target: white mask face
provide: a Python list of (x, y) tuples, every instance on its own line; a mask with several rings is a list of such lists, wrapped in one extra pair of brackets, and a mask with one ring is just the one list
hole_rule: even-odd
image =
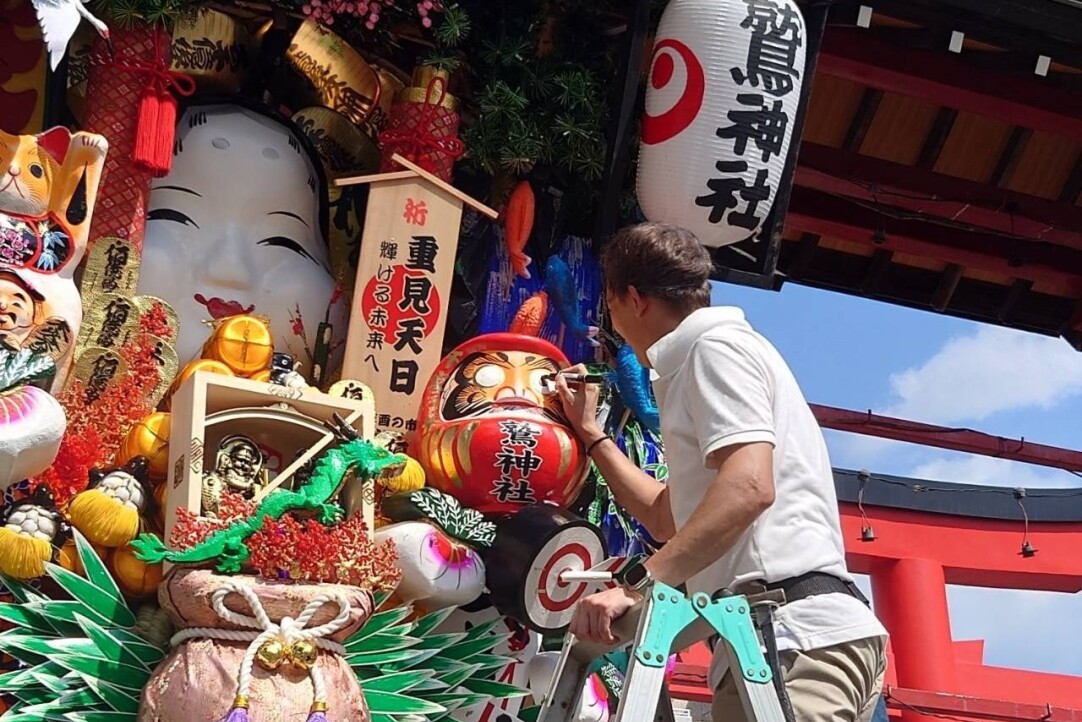
[[(180, 119), (176, 133), (177, 149), (170, 174), (154, 182), (150, 196), (139, 287), (140, 293), (164, 298), (177, 312), (181, 325), (177, 351), (182, 364), (197, 357), (210, 331), (204, 321), (249, 312), (271, 318), (276, 351), (292, 353), (308, 369), (305, 340), (298, 336), (295, 321), (299, 310), (309, 350), (315, 348), (317, 327), (324, 318), (335, 287), (319, 222), (319, 179), (311, 160), (284, 125), (236, 105), (190, 107)], [(330, 314), (336, 341), (345, 335), (345, 306), (340, 300)]]

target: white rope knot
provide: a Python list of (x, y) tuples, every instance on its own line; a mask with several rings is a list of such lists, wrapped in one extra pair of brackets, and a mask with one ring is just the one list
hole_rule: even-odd
[[(313, 709), (319, 708), (326, 709), (326, 691), (324, 681), (316, 663), (319, 649), (343, 656), (346, 652), (342, 645), (326, 638), (349, 624), (350, 604), (343, 594), (323, 594), (316, 597), (308, 604), (297, 618), (284, 617), (276, 625), (268, 616), (259, 598), (249, 587), (230, 581), (215, 591), (212, 600), (213, 608), (220, 618), (230, 623), (259, 631), (226, 630), (206, 627), (186, 628), (173, 636), (171, 643), (174, 647), (195, 637), (227, 641), (250, 641), (240, 669), (234, 707), (246, 707), (250, 688), (252, 668), (255, 661), (268, 670), (288, 664), (308, 670), (313, 684)], [(316, 613), (327, 603), (337, 604), (339, 611), (335, 618), (325, 624), (313, 627), (307, 626)], [(225, 599), (232, 592), (244, 599), (252, 615), (235, 613), (225, 606)]]

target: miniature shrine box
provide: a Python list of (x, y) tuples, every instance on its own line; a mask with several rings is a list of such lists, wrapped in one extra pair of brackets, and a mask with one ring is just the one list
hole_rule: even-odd
[[(246, 436), (260, 446), (271, 481), (255, 495), (256, 502), (274, 489), (290, 485), (294, 474), (332, 444), (336, 437), (326, 425), (337, 413), (364, 438), (373, 438), (375, 411), (370, 391), (355, 383), (356, 397), (335, 396), (197, 370), (173, 395), (169, 444), (169, 467), (164, 540), (168, 545), (179, 507), (200, 514), (203, 473), (214, 469), (218, 446), (222, 439), (235, 434)], [(343, 488), (341, 501), (347, 512), (361, 511), (369, 528), (374, 528), (374, 489)]]
[(371, 186), (361, 242), (361, 249), (342, 372), (343, 378), (355, 379), (372, 388), (379, 413), (376, 422), (377, 429), (401, 432), (409, 437), (416, 427), (416, 418), (423, 389), (441, 358), (460, 228), (464, 203), (494, 220), (499, 214), (396, 154), (392, 158), (407, 170), (336, 180), (337, 187), (367, 183)]

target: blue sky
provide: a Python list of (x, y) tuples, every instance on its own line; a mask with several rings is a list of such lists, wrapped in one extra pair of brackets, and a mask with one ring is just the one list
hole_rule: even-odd
[[(714, 303), (742, 307), (753, 325), (776, 345), (793, 369), (809, 402), (880, 413), (930, 423), (974, 428), (986, 432), (1071, 448), (1082, 447), (1082, 356), (1061, 339), (1043, 337), (855, 297), (786, 284), (781, 292), (764, 291), (726, 284), (714, 284)], [(1082, 595), (953, 587), (948, 590), (954, 639), (986, 639), (985, 660), (989, 664), (1082, 675), (1082, 657), (1077, 648), (1082, 635)], [(1082, 478), (1058, 470), (828, 431), (827, 438), (834, 466), (937, 480), (1006, 486), (1049, 487), (1082, 487)]]

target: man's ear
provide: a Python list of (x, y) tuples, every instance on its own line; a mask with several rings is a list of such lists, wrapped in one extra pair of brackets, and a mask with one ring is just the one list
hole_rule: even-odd
[(649, 302), (647, 297), (639, 293), (638, 289), (634, 286), (629, 286), (627, 290), (627, 297), (634, 312), (636, 317), (640, 317), (646, 312)]

